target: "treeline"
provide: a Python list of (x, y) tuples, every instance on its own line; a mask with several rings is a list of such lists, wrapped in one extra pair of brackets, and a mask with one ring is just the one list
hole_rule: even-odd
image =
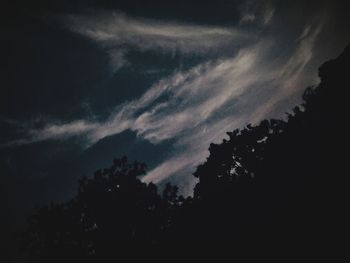
[(234, 250), (275, 247), (273, 249), (295, 246), (307, 248), (314, 247), (329, 247), (339, 239), (343, 230), (342, 225), (346, 189), (344, 167), (345, 155), (340, 150), (346, 143), (344, 125), (346, 113), (345, 90), (350, 67), (350, 46), (338, 59), (324, 63), (318, 72), (322, 82), (317, 86), (306, 90), (303, 97), (304, 103), (293, 110), (286, 120), (264, 120), (259, 124), (227, 133), (229, 138), (220, 144), (210, 144), (210, 155), (204, 163), (197, 168), (194, 174), (199, 180), (192, 197), (185, 198), (178, 195), (176, 186), (167, 184), (163, 192), (159, 194), (156, 185), (142, 183), (138, 178), (146, 173), (146, 165), (138, 162), (129, 163), (126, 157), (114, 160), (111, 167), (96, 172), (92, 178), (81, 178), (76, 198), (66, 203), (49, 205), (40, 209), (29, 218), (26, 232), (20, 236), (21, 250), (27, 262), (105, 262), (104, 259), (114, 259), (131, 249), (136, 255), (139, 248), (150, 247), (174, 247), (187, 244), (191, 247), (229, 245), (234, 256)]

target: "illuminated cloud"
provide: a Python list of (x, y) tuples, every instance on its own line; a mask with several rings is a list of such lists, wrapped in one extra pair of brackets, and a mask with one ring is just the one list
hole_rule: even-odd
[[(189, 175), (197, 165), (204, 161), (208, 154), (207, 148), (211, 142), (220, 142), (227, 131), (240, 128), (249, 123), (256, 123), (265, 118), (280, 116), (288, 109), (288, 103), (282, 112), (276, 112), (275, 105), (289, 97), (299, 97), (306, 85), (312, 84), (317, 81), (315, 69), (312, 74), (306, 69), (311, 63), (316, 40), (322, 29), (322, 23), (309, 23), (295, 41), (295, 49), (281, 57), (275, 57), (275, 51), (278, 40), (269, 35), (237, 49), (229, 55), (212, 57), (186, 70), (178, 70), (154, 83), (139, 97), (116, 106), (111, 114), (101, 121), (81, 119), (66, 123), (49, 123), (41, 129), (30, 129), (26, 137), (11, 143), (22, 144), (51, 139), (61, 140), (75, 136), (83, 136), (89, 146), (108, 136), (118, 134), (126, 130), (132, 130), (141, 138), (156, 144), (169, 140), (173, 141), (173, 154), (148, 173), (142, 180), (149, 182), (160, 182), (174, 175)], [(215, 52), (235, 42), (243, 41), (240, 37), (250, 35), (250, 33), (227, 28), (170, 23), (151, 20), (131, 18), (116, 12), (112, 16), (84, 17), (71, 16), (69, 20), (71, 29), (94, 40), (110, 52), (111, 62), (115, 70), (130, 63), (124, 57), (129, 48), (159, 52), (181, 52), (185, 54)], [(271, 20), (275, 10), (269, 6), (263, 13), (263, 20), (267, 25)], [(193, 181), (186, 183), (190, 194), (194, 178), (186, 176)]]
[(119, 12), (115, 12), (111, 14), (96, 15), (92, 16), (87, 15), (83, 16), (65, 16), (65, 22), (69, 29), (94, 41), (106, 50), (110, 56), (112, 66), (115, 71), (123, 66), (128, 64), (126, 59), (127, 51), (131, 49), (142, 51), (151, 51), (172, 54), (178, 53), (185, 54), (207, 55), (211, 52), (216, 52), (231, 48), (235, 43), (253, 37), (247, 32), (244, 33), (234, 28), (207, 26), (189, 24), (170, 22), (166, 22), (149, 19), (130, 17)]

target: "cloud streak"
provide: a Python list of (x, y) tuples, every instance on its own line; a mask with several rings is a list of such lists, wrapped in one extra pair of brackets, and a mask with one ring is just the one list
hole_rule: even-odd
[[(211, 142), (220, 142), (227, 131), (242, 127), (249, 123), (256, 123), (267, 117), (279, 117), (289, 108), (288, 104), (282, 111), (276, 111), (275, 105), (289, 97), (299, 97), (304, 87), (316, 80), (316, 65), (313, 74), (303, 74), (312, 61), (316, 40), (322, 29), (322, 24), (314, 23), (306, 26), (294, 43), (296, 48), (286, 56), (279, 58), (274, 57), (276, 46), (276, 39), (269, 37), (257, 40), (234, 53), (235, 55), (220, 57), (203, 62), (187, 70), (178, 71), (156, 82), (140, 97), (117, 106), (114, 110), (104, 121), (78, 120), (67, 123), (57, 123), (47, 124), (43, 129), (30, 129), (27, 138), (12, 142), (12, 144), (22, 144), (51, 139), (61, 140), (76, 136), (84, 136), (89, 146), (104, 138), (131, 129), (141, 138), (156, 144), (170, 139), (174, 141), (174, 154), (149, 172), (142, 180), (149, 182), (160, 182), (174, 175), (189, 175), (198, 164), (204, 161), (208, 153), (207, 149)], [(97, 18), (93, 21), (84, 17), (72, 17), (73, 29), (80, 34), (86, 35), (111, 50), (124, 45), (128, 45), (141, 50), (155, 50), (160, 49), (166, 52), (174, 50), (185, 53), (209, 52), (225, 47), (234, 40), (245, 34), (227, 28), (183, 25), (130, 18), (115, 12), (110, 18)], [(180, 183), (186, 187), (184, 194), (190, 193), (194, 180), (190, 175)], [(274, 10), (270, 8), (268, 21), (272, 17)], [(123, 58), (123, 51), (119, 56)]]
[(133, 50), (159, 52), (172, 55), (177, 53), (184, 54), (207, 55), (212, 52), (223, 52), (223, 50), (232, 48), (235, 43), (241, 42), (245, 39), (247, 40), (254, 37), (246, 32), (242, 32), (234, 28), (221, 27), (187, 24), (171, 22), (163, 22), (151, 19), (139, 18), (130, 17), (120, 12), (114, 12), (111, 14), (106, 14), (95, 16), (84, 15), (78, 16), (72, 15), (64, 17), (64, 21), (70, 30), (94, 41), (107, 51), (110, 56), (111, 62), (111, 66), (116, 70), (127, 64), (126, 55), (128, 50)]

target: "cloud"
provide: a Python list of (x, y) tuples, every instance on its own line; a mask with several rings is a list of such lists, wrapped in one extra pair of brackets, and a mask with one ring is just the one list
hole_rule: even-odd
[(161, 21), (150, 19), (130, 17), (120, 12), (115, 12), (96, 16), (83, 15), (79, 16), (72, 15), (64, 17), (64, 21), (70, 30), (86, 37), (94, 41), (107, 51), (110, 56), (111, 62), (111, 66), (116, 70), (127, 64), (125, 56), (128, 50), (150, 51), (161, 52), (171, 54), (179, 53), (184, 54), (208, 55), (208, 53), (222, 51), (232, 47), (235, 43), (253, 37), (246, 32), (244, 33), (234, 28), (207, 26)]
[(259, 115), (266, 116), (273, 115), (274, 110), (276, 114), (276, 104), (284, 104), (284, 108), (287, 109), (295, 106), (300, 100), (301, 94), (307, 85), (316, 85), (319, 81), (318, 75), (316, 74), (318, 65), (312, 64), (313, 59), (313, 55), (318, 38), (324, 26), (324, 22), (318, 22), (311, 23), (305, 26), (300, 36), (296, 40), (296, 46), (294, 51), (291, 55), (276, 73), (276, 79), (279, 80), (279, 88), (276, 92), (275, 97), (266, 102), (266, 110)]
[(78, 120), (68, 123), (59, 123), (61, 122), (47, 124), (44, 128), (40, 129), (26, 128), (22, 127), (21, 130), (26, 129), (27, 137), (21, 139), (12, 141), (1, 146), (8, 146), (28, 144), (42, 141), (47, 140), (61, 140), (88, 133), (94, 130), (98, 129), (98, 124), (89, 122), (84, 120)]
[(241, 24), (249, 22), (251, 22), (255, 21), (256, 17), (254, 14), (250, 13), (247, 13), (243, 15), (240, 21)]
[[(315, 67), (313, 73), (306, 71), (306, 67), (310, 65), (316, 40), (322, 29), (322, 24), (307, 25), (297, 42), (297, 47), (287, 60), (271, 66), (267, 61), (259, 62), (267, 54), (273, 54), (269, 45), (265, 47), (261, 42), (252, 48), (243, 51), (234, 59), (219, 63), (209, 70), (211, 77), (220, 75), (220, 82), (213, 81), (217, 86), (210, 86), (210, 78), (204, 74), (200, 74), (203, 84), (211, 89), (216, 88), (217, 96), (209, 96), (201, 108), (199, 104), (199, 112), (211, 108), (211, 98), (218, 110), (206, 116), (199, 124), (197, 123), (199, 114), (195, 112), (191, 115), (195, 124), (185, 131), (184, 135), (178, 138), (175, 146), (186, 151), (178, 150), (178, 154), (169, 159), (148, 173), (144, 180), (146, 182), (153, 181), (158, 182), (163, 180), (170, 175), (177, 174), (187, 175), (192, 173), (195, 167), (202, 163), (208, 155), (208, 145), (213, 142), (218, 143), (226, 136), (225, 132), (242, 127), (249, 123), (255, 124), (268, 117), (280, 117), (291, 105), (286, 104), (283, 112), (274, 112), (274, 106), (292, 95), (300, 98), (300, 94), (307, 83), (315, 83), (317, 74)], [(179, 183), (188, 188), (183, 190), (186, 195), (191, 193), (195, 182), (192, 177), (182, 177)], [(239, 68), (239, 74), (234, 75), (235, 67)], [(266, 97), (253, 98), (263, 93)], [(270, 86), (276, 87), (271, 91)], [(236, 107), (229, 108), (236, 103)], [(220, 97), (226, 99), (220, 101)], [(197, 82), (193, 80), (192, 85)]]
[(262, 18), (262, 20), (264, 24), (265, 25), (269, 24), (272, 19), (274, 15), (275, 9), (273, 8), (269, 5), (267, 5), (263, 11)]
[[(285, 102), (284, 108), (276, 110), (277, 105), (282, 101), (292, 97), (299, 98), (303, 88), (316, 80), (318, 65), (312, 65), (313, 53), (317, 39), (322, 30), (323, 24), (316, 21), (305, 26), (293, 43), (295, 48), (278, 57), (275, 51), (280, 43), (278, 38), (271, 36), (256, 39), (255, 42), (240, 48), (232, 55), (218, 56), (202, 62), (186, 70), (177, 70), (153, 84), (148, 90), (139, 97), (116, 106), (114, 110), (106, 119), (101, 121), (82, 119), (66, 123), (49, 123), (41, 129), (29, 129), (27, 138), (12, 142), (12, 144), (22, 144), (51, 139), (60, 140), (75, 136), (84, 136), (89, 146), (108, 136), (120, 133), (126, 130), (132, 130), (141, 138), (156, 144), (169, 140), (173, 141), (173, 154), (148, 173), (143, 179), (146, 182), (160, 182), (174, 176), (188, 175), (177, 182), (188, 187), (183, 194), (190, 194), (195, 178), (189, 176), (197, 165), (204, 161), (208, 154), (207, 148), (211, 142), (218, 143), (224, 138), (227, 131), (242, 127), (249, 123), (257, 123), (265, 118), (279, 117), (292, 106)], [(112, 17), (100, 18), (73, 17), (72, 27), (76, 32), (87, 36), (102, 44), (108, 50), (113, 50), (120, 46), (124, 46), (116, 57), (116, 67), (123, 66), (123, 60), (128, 46), (142, 50), (162, 50), (169, 53), (174, 49), (184, 53), (210, 52), (225, 46), (241, 34), (233, 30), (216, 27), (185, 25), (130, 18), (116, 12)], [(274, 12), (271, 6), (265, 20), (268, 24)]]
[(258, 1), (260, 2), (254, 1), (249, 0), (247, 1), (243, 1), (242, 5), (241, 6), (241, 18), (239, 23), (242, 25), (242, 24), (253, 23), (260, 24), (264, 26), (266, 26), (270, 23), (274, 16), (275, 10), (276, 9), (272, 6), (271, 1), (266, 0)]
[(129, 66), (130, 64), (127, 59), (126, 56), (127, 51), (123, 49), (119, 49), (115, 50), (113, 49), (109, 51), (110, 63), (110, 68), (112, 69), (113, 73), (124, 67)]

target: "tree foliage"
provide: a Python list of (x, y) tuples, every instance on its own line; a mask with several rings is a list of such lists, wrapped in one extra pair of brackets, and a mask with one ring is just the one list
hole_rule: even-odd
[(339, 163), (342, 159), (338, 150), (343, 142), (342, 130), (339, 125), (345, 113), (341, 91), (350, 67), (350, 47), (338, 59), (325, 63), (320, 69), (321, 83), (316, 87), (308, 88), (304, 94), (304, 104), (294, 108), (285, 120), (265, 120), (255, 126), (250, 125), (227, 133), (229, 139), (224, 139), (221, 144), (211, 144), (209, 148), (210, 155), (204, 163), (198, 166), (194, 174), (199, 180), (192, 197), (185, 198), (177, 194), (178, 188), (168, 183), (161, 195), (154, 184), (145, 184), (138, 178), (146, 173), (146, 165), (136, 162), (130, 164), (126, 157), (114, 160), (110, 168), (97, 171), (91, 179), (85, 177), (80, 180), (77, 196), (69, 202), (61, 204), (52, 204), (37, 211), (29, 220), (28, 227), (22, 238), (22, 245), (29, 262), (98, 261), (105, 257), (112, 258), (129, 248), (135, 249), (146, 246), (173, 245), (179, 242), (188, 243), (192, 246), (209, 242), (212, 246), (219, 244), (227, 244), (244, 247), (290, 246), (292, 244), (302, 246), (321, 246), (336, 238), (338, 231), (335, 222), (340, 216), (345, 185)]

